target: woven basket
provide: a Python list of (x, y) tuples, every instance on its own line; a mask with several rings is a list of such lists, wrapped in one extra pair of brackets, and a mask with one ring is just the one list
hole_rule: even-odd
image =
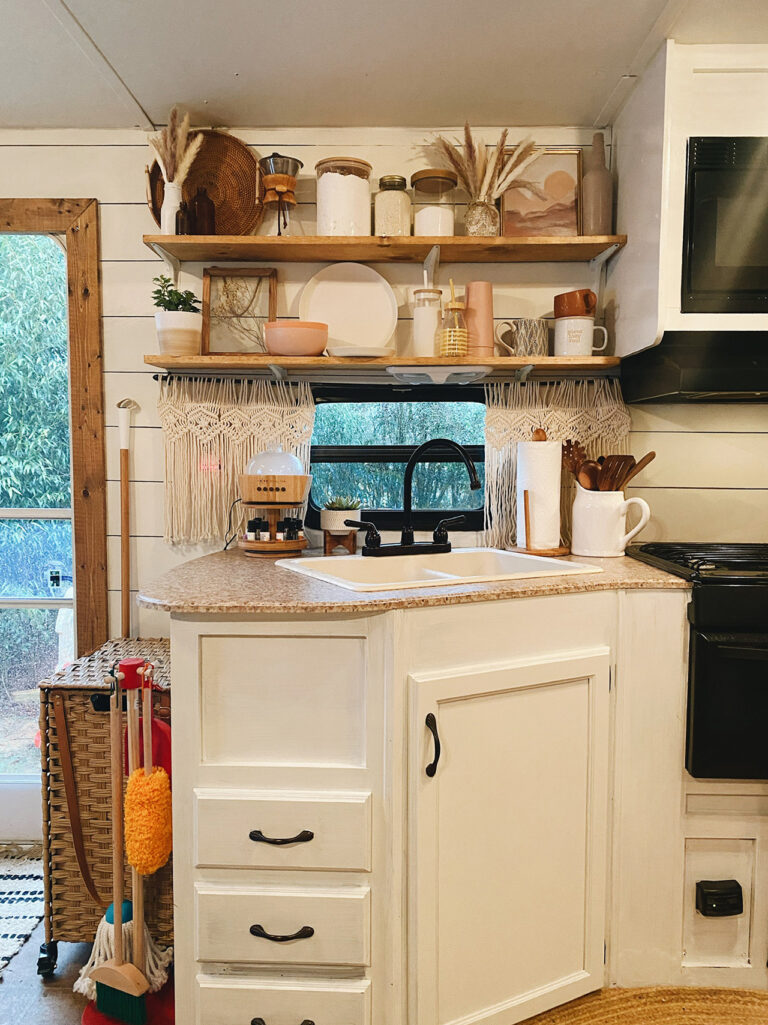
[[(45, 888), (45, 921), (46, 941), (91, 942), (104, 911), (93, 900), (84, 885), (73, 844), (53, 706), (54, 695), (62, 695), (87, 862), (99, 895), (110, 902), (112, 877), (109, 719), (107, 702), (103, 711), (93, 709), (92, 696), (110, 692), (103, 679), (114, 663), (122, 657), (143, 656), (156, 663), (155, 682), (166, 691), (155, 695), (156, 715), (170, 719), (170, 643), (165, 639), (109, 641), (90, 656), (80, 659), (40, 686), (40, 714), (43, 814), (43, 857)], [(170, 863), (145, 881), (146, 920), (153, 938), (165, 946), (173, 943), (172, 867)], [(126, 871), (126, 899), (130, 899), (130, 871)]]
[[(263, 195), (258, 161), (247, 145), (235, 137), (216, 130), (201, 130), (205, 140), (192, 165), (182, 188), (182, 198), (189, 206), (199, 188), (205, 188), (215, 207), (216, 235), (244, 235), (256, 232), (264, 217)], [(148, 173), (148, 204), (155, 220), (159, 226), (165, 184), (158, 164), (155, 160)]]

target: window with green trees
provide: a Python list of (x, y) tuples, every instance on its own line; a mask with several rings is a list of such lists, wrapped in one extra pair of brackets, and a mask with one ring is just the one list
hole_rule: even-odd
[(73, 658), (73, 568), (71, 508), (66, 255), (60, 244), (49, 236), (0, 234), (0, 775), (38, 772), (37, 728), (38, 708), (37, 683)]

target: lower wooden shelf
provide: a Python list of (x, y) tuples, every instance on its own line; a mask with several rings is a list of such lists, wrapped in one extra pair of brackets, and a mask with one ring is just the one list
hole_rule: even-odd
[(489, 367), (488, 376), (512, 376), (530, 365), (532, 375), (603, 372), (619, 366), (620, 358), (611, 356), (551, 356), (517, 357), (510, 356), (481, 358), (397, 357), (286, 357), (261, 354), (215, 354), (188, 356), (144, 355), (145, 363), (171, 372), (228, 373), (274, 373), (273, 368), (290, 376), (292, 372), (304, 376), (326, 376), (330, 374), (381, 371), (383, 378), (394, 380), (387, 372), (388, 367), (456, 367), (457, 371), (465, 367)]

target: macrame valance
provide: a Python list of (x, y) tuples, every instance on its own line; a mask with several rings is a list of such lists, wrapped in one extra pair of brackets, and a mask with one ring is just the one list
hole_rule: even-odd
[(158, 409), (165, 439), (165, 541), (173, 543), (190, 543), (223, 538), (226, 533), (229, 510), (237, 495), (238, 476), (244, 472), (248, 460), (257, 452), (280, 446), (296, 455), (308, 473), (315, 408), (309, 384), (276, 383), (260, 379), (203, 379), (168, 377), (162, 381)]
[[(554, 382), (494, 383), (486, 385), (485, 510), (486, 543), (494, 547), (509, 548), (516, 544), (516, 442), (530, 440), (533, 429), (543, 428), (551, 441), (563, 441), (569, 438), (582, 442), (590, 459), (609, 452), (617, 453), (626, 452), (631, 422), (629, 412), (622, 398), (619, 382), (613, 379), (571, 380)], [(567, 543), (570, 535), (570, 517), (574, 483), (564, 475), (561, 506), (562, 540)]]

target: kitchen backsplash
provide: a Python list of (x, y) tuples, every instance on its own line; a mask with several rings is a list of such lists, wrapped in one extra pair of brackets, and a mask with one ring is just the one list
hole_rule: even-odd
[[(66, 130), (0, 131), (0, 193), (7, 196), (98, 197), (101, 217), (104, 332), (104, 373), (107, 449), (110, 614), (113, 634), (119, 630), (119, 525), (117, 400), (130, 395), (142, 407), (134, 419), (131, 483), (133, 505), (132, 578), (136, 587), (174, 565), (218, 547), (171, 548), (162, 542), (163, 442), (156, 410), (157, 386), (142, 356), (156, 349), (150, 282), (163, 266), (141, 242), (142, 234), (157, 230), (145, 202), (144, 168), (150, 156), (143, 131)], [(644, 488), (632, 490), (649, 501), (655, 517), (644, 536), (663, 539), (754, 540), (757, 525), (768, 521), (768, 442), (764, 406), (643, 407), (634, 409), (633, 447), (637, 453), (653, 447), (658, 453)], [(409, 174), (431, 162), (415, 148), (429, 141), (430, 129), (315, 129), (291, 130), (233, 129), (262, 156), (275, 150), (297, 156), (305, 163), (297, 188), (298, 208), (292, 232), (311, 234), (315, 221), (315, 161), (338, 153), (362, 157), (373, 164), (372, 184), (384, 173)], [(494, 282), (495, 316), (539, 316), (551, 311), (553, 294), (572, 288), (598, 288), (600, 272), (586, 264), (483, 265), (482, 277)], [(419, 266), (376, 265), (393, 286), (399, 302), (398, 338), (407, 339), (410, 329), (409, 291), (420, 283)], [(304, 283), (321, 266), (314, 264), (279, 265), (278, 316), (298, 316), (298, 298)], [(512, 141), (528, 135), (548, 146), (589, 145), (593, 128), (531, 128), (510, 129)], [(132, 628), (143, 636), (168, 634), (166, 614), (134, 609)], [(189, 265), (181, 275), (182, 288), (200, 289), (201, 266)], [(478, 267), (459, 265), (450, 268), (459, 287), (478, 276)], [(489, 142), (496, 142), (497, 128), (479, 132)], [(457, 224), (463, 221), (463, 204), (456, 204)], [(445, 287), (448, 276), (444, 269), (438, 280)]]

